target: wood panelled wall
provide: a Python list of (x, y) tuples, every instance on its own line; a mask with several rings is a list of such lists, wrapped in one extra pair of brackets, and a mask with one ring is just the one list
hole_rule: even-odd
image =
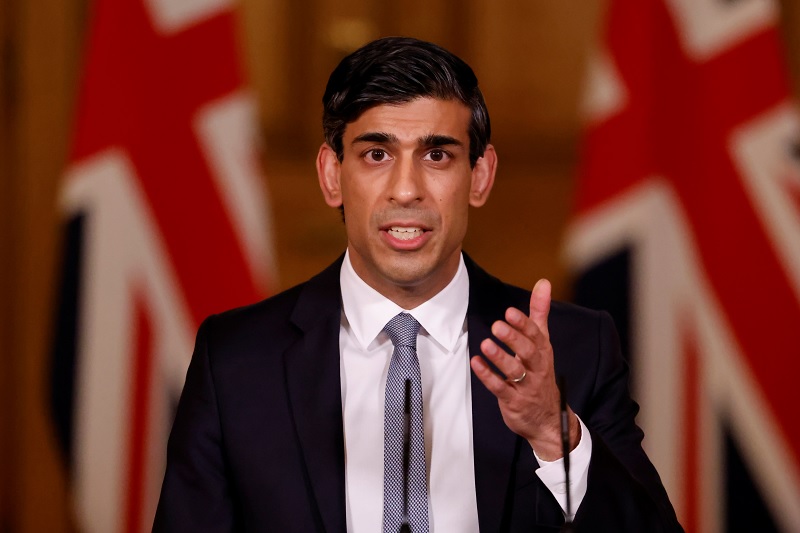
[(3, 234), (8, 236), (0, 253), (4, 267), (0, 311), (6, 336), (0, 345), (0, 368), (4, 389), (2, 440), (5, 448), (0, 464), (3, 473), (0, 489), (0, 526), (9, 531), (68, 531), (70, 527), (66, 502), (65, 480), (56, 451), (45, 408), (47, 396), (47, 359), (53, 297), (53, 281), (58, 262), (58, 216), (55, 207), (56, 184), (64, 165), (77, 77), (78, 52), (84, 20), (83, 5), (77, 2), (32, 2), (11, 0), (3, 2), (2, 40), (5, 46), (2, 61), (4, 118), (2, 139), (4, 163), (2, 210)]
[[(327, 75), (341, 56), (372, 37), (402, 33), (436, 41), (464, 57), (477, 71), (489, 105), (500, 159), (499, 177), (493, 197), (485, 208), (474, 212), (466, 248), (485, 266), (514, 283), (529, 285), (543, 275), (553, 279), (559, 295), (566, 295), (567, 279), (558, 262), (559, 241), (568, 212), (579, 120), (576, 111), (586, 53), (602, 17), (603, 0), (577, 2), (517, 0), (409, 0), (403, 3), (374, 0), (243, 0), (243, 44), (261, 109), (268, 186), (273, 207), (280, 289), (309, 277), (342, 251), (344, 236), (338, 214), (322, 204), (312, 161), (321, 139), (320, 100)], [(56, 198), (58, 179), (65, 165), (89, 0), (3, 0), (0, 4), (0, 346), (0, 533), (66, 532), (74, 530), (69, 512), (66, 481), (47, 416), (48, 347), (51, 339), (55, 277), (58, 270), (60, 237)], [(794, 78), (800, 74), (800, 8), (796, 1), (784, 0), (784, 22)]]

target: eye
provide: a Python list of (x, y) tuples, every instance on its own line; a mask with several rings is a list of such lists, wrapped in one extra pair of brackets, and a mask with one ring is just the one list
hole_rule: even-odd
[(447, 160), (451, 156), (447, 151), (438, 148), (434, 148), (426, 154), (425, 159), (434, 162), (442, 162)]
[(370, 161), (379, 162), (383, 161), (388, 157), (384, 149), (370, 149), (367, 154), (367, 157)]

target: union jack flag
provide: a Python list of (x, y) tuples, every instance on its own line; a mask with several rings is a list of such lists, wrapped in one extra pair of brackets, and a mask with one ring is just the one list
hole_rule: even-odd
[(59, 197), (65, 230), (62, 276), (53, 373), (53, 408), (56, 427), (68, 459), (77, 525), (83, 532), (149, 532), (163, 475), (167, 435), (192, 350), (194, 332), (206, 315), (262, 298), (270, 284), (271, 260), (270, 225), (256, 149), (254, 100), (246, 89), (235, 36), (237, 24), (231, 0), (96, 0), (86, 54), (71, 156)]
[[(628, 330), (635, 394), (643, 407), (639, 419), (646, 432), (645, 447), (658, 468), (686, 532), (800, 530), (800, 425), (797, 421), (800, 350), (800, 173), (797, 156), (800, 121), (790, 98), (778, 31), (776, 3), (766, 0), (611, 0), (606, 17), (604, 38), (591, 59), (585, 111), (587, 121), (575, 217), (567, 236), (566, 255), (573, 270), (584, 275), (578, 284), (578, 298), (587, 304), (616, 307), (623, 331)], [(607, 276), (628, 275), (628, 285)]]

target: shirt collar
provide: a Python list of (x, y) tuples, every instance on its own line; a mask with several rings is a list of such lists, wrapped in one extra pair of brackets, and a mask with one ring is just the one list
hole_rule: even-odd
[(423, 330), (438, 344), (448, 352), (453, 351), (464, 324), (468, 305), (469, 279), (462, 255), (459, 259), (459, 263), (457, 271), (450, 283), (432, 298), (411, 310), (405, 310), (379, 293), (360, 278), (352, 267), (348, 250), (345, 255), (340, 274), (340, 281), (344, 314), (356, 339), (363, 349), (367, 350), (376, 339), (390, 319), (399, 313), (405, 311), (412, 315), (421, 325)]

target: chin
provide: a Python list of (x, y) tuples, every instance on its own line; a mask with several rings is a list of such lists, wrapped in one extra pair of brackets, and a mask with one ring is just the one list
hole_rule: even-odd
[(406, 260), (395, 261), (388, 265), (383, 271), (384, 277), (393, 284), (399, 287), (412, 288), (422, 284), (433, 276), (436, 270), (435, 265), (431, 265), (421, 262), (418, 258), (412, 259)]
[(406, 269), (390, 269), (383, 273), (386, 280), (399, 287), (411, 288), (420, 284), (425, 281), (428, 277), (425, 272), (417, 270), (410, 271)]

